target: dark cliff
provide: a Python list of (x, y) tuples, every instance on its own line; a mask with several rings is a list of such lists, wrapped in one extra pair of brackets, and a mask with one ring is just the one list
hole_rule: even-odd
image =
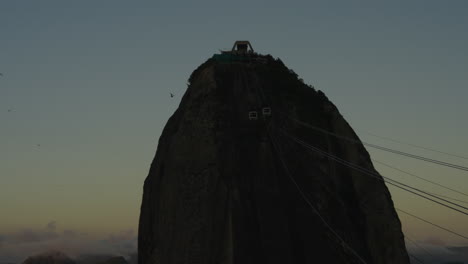
[[(306, 149), (285, 134), (296, 136), (311, 145), (361, 167), (374, 171), (369, 155), (362, 145), (343, 140), (304, 126), (295, 120), (359, 141), (353, 130), (323, 93), (305, 84), (280, 61), (268, 56), (262, 56), (253, 61), (229, 62), (210, 59), (195, 70), (190, 79), (190, 84), (177, 110), (169, 120), (160, 138), (156, 155), (145, 183), (139, 226), (139, 264), (212, 263), (234, 263), (239, 264), (262, 263), (392, 263), (409, 264), (400, 223), (387, 188), (381, 180), (370, 177), (337, 163), (331, 159)], [(272, 117), (264, 117), (261, 112), (264, 106), (271, 107)], [(248, 120), (249, 111), (259, 111), (259, 120)]]

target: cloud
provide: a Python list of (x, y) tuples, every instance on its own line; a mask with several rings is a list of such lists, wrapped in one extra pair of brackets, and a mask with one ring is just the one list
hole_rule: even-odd
[(447, 249), (453, 252), (459, 253), (467, 257), (468, 259), (468, 246), (464, 246), (460, 247), (448, 247)]
[(409, 253), (428, 264), (437, 264), (451, 262), (457, 262), (468, 263), (468, 255), (463, 254), (466, 247), (450, 247), (441, 239), (437, 237), (430, 237), (423, 240), (417, 241), (415, 240), (416, 244), (411, 243), (407, 243), (407, 248)]
[(40, 230), (41, 231), (37, 231), (29, 229), (24, 229), (5, 237), (5, 241), (7, 241), (13, 243), (27, 243), (38, 242), (46, 240), (50, 240), (58, 237), (59, 236), (56, 232), (48, 231), (49, 230), (44, 231)]
[(440, 238), (436, 237), (431, 237), (427, 238), (424, 242), (426, 244), (437, 246), (446, 246), (445, 242)]
[(56, 221), (51, 221), (46, 225), (46, 229), (51, 231), (55, 231), (57, 227), (57, 225)]
[(41, 230), (23, 229), (9, 234), (0, 234), (0, 263), (21, 263), (29, 256), (52, 250), (61, 251), (73, 258), (85, 254), (100, 254), (126, 256), (137, 251), (137, 236), (133, 230), (124, 230), (120, 232), (109, 234), (99, 239), (90, 236), (90, 235), (73, 230), (67, 229), (60, 232), (57, 229), (57, 224), (54, 220), (45, 225), (45, 228)]

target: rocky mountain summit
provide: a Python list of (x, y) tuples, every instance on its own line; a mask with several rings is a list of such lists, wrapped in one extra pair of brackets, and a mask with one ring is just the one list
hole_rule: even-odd
[[(306, 84), (277, 58), (259, 55), (237, 60), (230, 54), (211, 58), (194, 71), (189, 80), (189, 86), (177, 110), (168, 121), (160, 138), (155, 158), (145, 181), (139, 227), (139, 264), (192, 264), (317, 263), (409, 264), (409, 259), (406, 251), (400, 222), (394, 208), (390, 194), (381, 177), (370, 177), (337, 162), (326, 153), (376, 173), (368, 153), (353, 130), (324, 93)], [(357, 142), (343, 140), (333, 134), (352, 139)], [(306, 148), (304, 144), (313, 146), (317, 151)]]

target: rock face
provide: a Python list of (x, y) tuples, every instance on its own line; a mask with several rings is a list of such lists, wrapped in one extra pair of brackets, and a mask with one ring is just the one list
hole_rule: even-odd
[[(195, 70), (189, 80), (190, 84), (177, 110), (169, 120), (159, 140), (158, 148), (145, 183), (139, 226), (139, 264), (193, 264), (314, 263), (340, 263), (409, 264), (400, 223), (388, 190), (380, 178), (372, 178), (307, 149), (292, 140), (284, 132), (344, 160), (376, 172), (364, 147), (306, 127), (295, 120), (359, 141), (358, 137), (336, 108), (323, 93), (305, 84), (280, 61), (268, 56), (261, 56), (257, 61), (227, 62), (210, 59)], [(264, 106), (271, 107), (272, 117), (263, 116), (261, 111)], [(258, 111), (258, 120), (249, 120), (248, 111)]]
[(25, 264), (75, 264), (75, 262), (66, 255), (64, 253), (56, 251), (50, 251), (41, 254), (29, 257), (22, 263)]

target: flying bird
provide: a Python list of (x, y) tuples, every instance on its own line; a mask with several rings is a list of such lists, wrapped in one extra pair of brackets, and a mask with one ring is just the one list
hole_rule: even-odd
[(171, 98), (175, 97), (174, 96), (174, 94), (170, 93)]

